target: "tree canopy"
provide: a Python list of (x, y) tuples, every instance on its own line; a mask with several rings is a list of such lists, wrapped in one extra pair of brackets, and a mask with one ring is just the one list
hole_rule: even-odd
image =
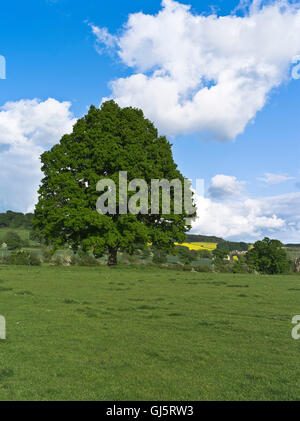
[(219, 248), (218, 247), (212, 251), (212, 254), (216, 260), (217, 259), (222, 260), (228, 256), (230, 252), (229, 253), (229, 249), (225, 247)]
[(247, 252), (246, 256), (247, 262), (249, 267), (263, 273), (274, 274), (287, 272), (290, 268), (291, 264), (282, 243), (278, 240), (266, 238), (261, 241), (255, 242), (253, 248)]
[[(40, 230), (46, 242), (56, 247), (66, 244), (70, 245), (75, 253), (79, 249), (92, 251), (97, 258), (107, 251), (109, 255), (108, 264), (116, 264), (117, 250), (121, 248), (131, 253), (135, 243), (146, 244), (150, 242), (154, 245), (169, 252), (174, 250), (174, 241), (181, 242), (185, 240), (185, 233), (190, 227), (186, 219), (187, 215), (184, 211), (180, 214), (174, 212), (174, 192), (171, 190), (171, 212), (164, 215), (160, 205), (159, 214), (150, 214), (150, 202), (147, 214), (119, 214), (121, 204), (118, 200), (120, 171), (127, 171), (128, 181), (138, 178), (150, 183), (152, 179), (178, 179), (184, 182), (184, 177), (177, 168), (172, 156), (171, 145), (164, 136), (158, 136), (157, 130), (151, 122), (145, 118), (142, 111), (131, 107), (121, 108), (113, 101), (106, 101), (99, 110), (95, 106), (91, 106), (87, 115), (77, 121), (71, 134), (64, 135), (58, 144), (41, 155), (43, 177), (39, 191), (39, 199), (35, 209), (34, 226)], [(108, 179), (114, 180), (116, 186), (117, 208), (116, 214), (99, 214), (96, 209), (96, 203), (99, 196), (96, 187), (99, 180)], [(127, 195), (131, 196), (136, 192), (132, 192)]]

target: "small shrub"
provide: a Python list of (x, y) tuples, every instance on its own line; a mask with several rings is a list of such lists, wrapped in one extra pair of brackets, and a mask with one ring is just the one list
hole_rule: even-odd
[(97, 266), (99, 265), (99, 261), (93, 256), (86, 254), (81, 254), (81, 256), (77, 255), (73, 255), (70, 259), (70, 264), (74, 266)]
[(242, 263), (238, 261), (235, 261), (231, 268), (233, 273), (248, 273), (251, 271), (246, 263)]
[(214, 264), (214, 270), (217, 272), (226, 273), (230, 273), (232, 272), (232, 268), (229, 262), (224, 262), (223, 260), (219, 259), (215, 259)]
[(156, 264), (162, 264), (167, 263), (167, 253), (163, 250), (155, 249), (152, 261)]
[(57, 256), (53, 259), (53, 263), (58, 266), (69, 266), (71, 263), (71, 257), (67, 255), (60, 255), (62, 256)]
[(30, 256), (29, 261), (30, 259), (30, 265), (33, 266), (39, 266), (41, 265), (41, 261), (37, 254), (35, 253), (30, 252), (29, 254)]
[(54, 253), (54, 251), (49, 248), (46, 248), (42, 249), (43, 262), (48, 263), (51, 261)]
[(75, 266), (80, 266), (80, 257), (78, 255), (75, 255), (71, 256), (71, 258), (70, 265)]
[(2, 260), (4, 264), (19, 265), (23, 265), (38, 266), (42, 263), (41, 262), (39, 258), (35, 253), (24, 251), (18, 251), (6, 256)]
[(212, 258), (212, 252), (208, 250), (204, 249), (205, 250), (198, 250), (197, 253), (200, 259), (201, 258)]
[(182, 265), (182, 270), (185, 271), (192, 271), (193, 270), (193, 266), (186, 264), (185, 263), (183, 267)]
[(80, 265), (83, 266), (98, 266), (99, 264), (98, 260), (93, 256), (89, 255), (85, 255), (80, 258)]
[(61, 266), (62, 264), (62, 260), (60, 256), (56, 256), (56, 257), (52, 259), (53, 264), (57, 266)]

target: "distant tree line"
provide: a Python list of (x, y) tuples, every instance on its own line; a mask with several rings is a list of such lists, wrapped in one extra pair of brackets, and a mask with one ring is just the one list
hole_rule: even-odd
[(14, 212), (10, 210), (9, 210), (4, 213), (0, 213), (0, 228), (18, 228), (31, 229), (32, 227), (31, 223), (33, 218), (33, 213), (26, 213), (26, 214), (19, 212)]
[(225, 241), (225, 240), (219, 237), (214, 236), (210, 236), (194, 234), (188, 234), (187, 233), (185, 242), (203, 242), (220, 243)]
[(222, 241), (224, 242), (218, 243), (217, 248), (228, 252), (228, 253), (234, 251), (248, 251), (249, 247), (249, 244), (245, 242), (240, 242), (224, 241), (226, 240)]

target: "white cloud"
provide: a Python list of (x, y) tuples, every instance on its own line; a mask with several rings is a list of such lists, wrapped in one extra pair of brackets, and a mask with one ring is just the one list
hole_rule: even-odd
[(50, 98), (45, 101), (40, 101), (36, 99), (30, 100), (22, 100), (15, 102), (9, 102), (0, 108), (0, 204), (2, 209), (9, 209), (23, 211), (32, 211), (37, 198), (37, 190), (42, 174), (40, 170), (41, 165), (39, 157), (43, 151), (59, 141), (62, 135), (70, 132), (75, 121), (69, 109), (71, 104), (68, 102), (61, 102)]
[(243, 17), (233, 14), (219, 17), (213, 14), (206, 16), (192, 13), (189, 6), (170, 0), (164, 0), (160, 11), (155, 15), (147, 15), (142, 12), (131, 14), (120, 36), (109, 35), (106, 29), (93, 26), (93, 31), (99, 43), (103, 43), (107, 46), (118, 45), (116, 50), (123, 63), (133, 69), (133, 74), (129, 77), (117, 79), (111, 83), (112, 97), (122, 106), (134, 106), (142, 108), (148, 118), (155, 121), (161, 132), (172, 135), (196, 132), (222, 139), (233, 139), (244, 130), (246, 126), (265, 105), (270, 91), (286, 80), (293, 57), (300, 53), (300, 16), (299, 3), (289, 4), (283, 1), (277, 1), (261, 7), (259, 2), (255, 1)]
[(262, 181), (263, 181), (268, 184), (276, 184), (290, 180), (294, 179), (294, 177), (292, 177), (287, 174), (280, 174), (270, 173), (266, 173), (265, 172), (264, 177), (257, 178)]
[[(222, 202), (212, 197), (207, 198), (196, 194), (195, 197), (197, 205), (197, 218), (193, 225), (192, 233), (220, 236), (228, 239), (232, 239), (250, 241), (266, 236), (278, 238), (285, 242), (299, 242), (300, 236), (300, 193), (292, 193), (254, 199), (241, 194), (234, 197), (227, 196)], [(239, 182), (236, 178), (233, 184)], [(214, 185), (213, 177), (211, 185)]]
[(208, 198), (197, 197), (197, 209), (198, 219), (194, 222), (192, 232), (207, 235), (213, 235), (228, 238), (244, 239), (246, 240), (261, 237), (263, 232), (281, 229), (285, 226), (285, 220), (274, 215), (267, 215), (263, 213), (260, 201), (251, 199), (241, 200), (227, 201), (223, 203), (214, 201)]
[(116, 47), (117, 43), (117, 37), (116, 37), (112, 35), (108, 32), (107, 28), (100, 28), (90, 23), (88, 24), (91, 28), (93, 33), (96, 37), (97, 43), (97, 50), (100, 54), (104, 51), (102, 50), (104, 49), (99, 46), (103, 45), (108, 48)]
[(243, 191), (245, 182), (239, 180), (234, 176), (229, 176), (220, 174), (213, 177), (210, 185), (208, 189), (209, 196), (213, 198), (220, 199), (225, 199), (229, 197), (240, 195)]

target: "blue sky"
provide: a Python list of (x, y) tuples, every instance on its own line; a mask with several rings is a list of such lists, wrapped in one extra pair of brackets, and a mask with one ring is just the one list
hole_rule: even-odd
[[(267, 235), (278, 237), (284, 241), (300, 242), (299, 196), (300, 192), (299, 137), (300, 79), (292, 79), (289, 61), (300, 52), (300, 42), (289, 41), (280, 43), (277, 37), (291, 39), (299, 20), (291, 27), (290, 20), (281, 18), (278, 30), (270, 25), (270, 15), (262, 13), (263, 4), (251, 12), (240, 9), (233, 13), (239, 3), (232, 1), (181, 1), (177, 3), (167, 0), (168, 5), (152, 0), (106, 2), (93, 0), (39, 0), (24, 2), (11, 0), (2, 4), (0, 19), (0, 54), (5, 57), (7, 64), (7, 78), (0, 81), (0, 181), (0, 210), (12, 209), (22, 211), (32, 210), (37, 197), (35, 192), (40, 178), (38, 154), (60, 140), (61, 134), (70, 129), (75, 120), (83, 115), (91, 104), (99, 105), (103, 98), (113, 97), (122, 105), (141, 106), (146, 114), (172, 142), (174, 157), (184, 175), (189, 178), (204, 178), (206, 189), (205, 203), (201, 197), (198, 206), (203, 207), (193, 231), (249, 241)], [(259, 76), (248, 76), (243, 98), (221, 96), (223, 110), (228, 106), (228, 101), (241, 102), (241, 121), (237, 112), (219, 110), (220, 99), (213, 104), (210, 114), (203, 116), (206, 104), (203, 98), (200, 107), (193, 99), (188, 106), (190, 121), (173, 130), (177, 110), (183, 121), (186, 113), (184, 102), (174, 103), (174, 114), (162, 121), (151, 107), (147, 88), (141, 98), (139, 85), (131, 77), (137, 74), (144, 77), (145, 89), (158, 68), (163, 71), (163, 83), (168, 93), (170, 79), (180, 95), (195, 95), (187, 92), (204, 89), (197, 77), (197, 67), (204, 77), (217, 85), (226, 70), (241, 66), (237, 57), (230, 59), (238, 49), (245, 52), (245, 59), (251, 57), (251, 72), (263, 68), (266, 64), (272, 66), (272, 71), (266, 70), (265, 81)], [(222, 25), (221, 16), (248, 18), (260, 26), (265, 18), (268, 37), (259, 34), (254, 42), (249, 33), (224, 46), (223, 40), (217, 39), (218, 25)], [(182, 45), (179, 33), (178, 58), (168, 57), (168, 39), (177, 32), (176, 15), (187, 33), (189, 24), (195, 25), (194, 35), (188, 33)], [(145, 15), (150, 16), (162, 40), (162, 50), (150, 28), (146, 36), (140, 23)], [(204, 52), (205, 62), (199, 54), (198, 63), (188, 49), (192, 46), (196, 52), (198, 44)], [(222, 30), (230, 41), (231, 29), (238, 21), (232, 20)], [(165, 110), (165, 95), (163, 90), (156, 106), (161, 110)], [(252, 51), (255, 46), (268, 56), (264, 62)], [(130, 13), (135, 15), (135, 20), (130, 29), (124, 27)], [(125, 79), (126, 85), (111, 86), (110, 81)], [(261, 96), (259, 104), (249, 97), (256, 91)], [(195, 77), (195, 85), (184, 88), (190, 76)], [(276, 13), (278, 2), (269, 3), (271, 13)], [(141, 50), (140, 44), (147, 38), (151, 45)], [(6, 135), (7, 128), (13, 126), (16, 120), (16, 131)], [(158, 19), (168, 19), (169, 29)], [(214, 66), (208, 60), (209, 54), (213, 54)], [(214, 12), (216, 16), (215, 24), (209, 20)], [(210, 35), (202, 35), (203, 24)], [(271, 49), (279, 43), (277, 54)], [(227, 83), (237, 82), (237, 75)], [(181, 5), (191, 5), (191, 9), (184, 9)], [(214, 68), (219, 65), (221, 69), (216, 74)], [(30, 129), (24, 121), (29, 118)], [(173, 59), (173, 68), (167, 67)], [(180, 73), (181, 65), (187, 68)], [(164, 9), (165, 15), (157, 16)], [(290, 13), (298, 14), (297, 8)], [(50, 97), (56, 102), (47, 102)]]

